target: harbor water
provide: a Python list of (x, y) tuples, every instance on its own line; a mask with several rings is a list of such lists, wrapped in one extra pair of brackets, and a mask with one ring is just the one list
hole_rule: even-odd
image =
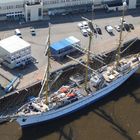
[(114, 91), (108, 96), (94, 104), (58, 120), (53, 121), (27, 128), (21, 129), (17, 123), (13, 122), (0, 124), (0, 140), (140, 140), (140, 70), (130, 78), (120, 87)]

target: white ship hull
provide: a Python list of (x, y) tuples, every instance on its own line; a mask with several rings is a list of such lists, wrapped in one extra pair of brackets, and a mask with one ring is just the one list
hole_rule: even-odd
[(61, 108), (54, 110), (39, 114), (40, 115), (26, 116), (26, 117), (24, 116), (18, 117), (16, 121), (18, 122), (21, 127), (25, 127), (30, 125), (34, 125), (35, 124), (40, 123), (54, 119), (67, 115), (84, 107), (102, 98), (107, 95), (112, 91), (121, 85), (132, 75), (136, 72), (139, 67), (138, 65), (137, 67), (133, 69), (128, 73), (115, 80), (112, 82), (107, 86), (84, 98), (73, 103)]

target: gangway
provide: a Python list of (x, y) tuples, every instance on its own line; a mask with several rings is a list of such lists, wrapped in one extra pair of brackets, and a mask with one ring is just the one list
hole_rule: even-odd
[(80, 45), (72, 45), (73, 47), (83, 53), (87, 53), (86, 54), (89, 52), (91, 57), (103, 64), (105, 64), (105, 62), (103, 62), (104, 60), (100, 55), (96, 55), (92, 53), (92, 52), (82, 48)]
[(15, 82), (19, 79), (21, 78), (21, 74), (17, 74), (19, 75), (17, 76), (12, 80), (11, 81), (5, 88), (4, 91), (7, 93), (11, 91)]

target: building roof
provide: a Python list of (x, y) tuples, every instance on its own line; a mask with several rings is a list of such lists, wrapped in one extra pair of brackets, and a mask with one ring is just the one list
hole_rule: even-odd
[(7, 51), (7, 52), (12, 53), (13, 53), (25, 48), (30, 47), (30, 44), (22, 39), (15, 35), (12, 36), (7, 38), (0, 41), (0, 47)]
[(81, 41), (76, 38), (72, 36), (69, 37), (64, 39), (52, 44), (51, 47), (52, 48), (57, 51), (61, 50), (62, 49), (68, 47), (66, 46), (70, 46), (76, 43), (80, 42)]

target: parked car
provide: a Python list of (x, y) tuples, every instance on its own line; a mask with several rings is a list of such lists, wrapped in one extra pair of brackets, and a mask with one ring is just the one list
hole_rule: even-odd
[(88, 28), (88, 23), (85, 21), (82, 22), (84, 29), (88, 29), (89, 27)]
[(88, 34), (93, 32), (92, 31), (89, 27), (85, 30), (87, 30)]
[(67, 12), (65, 12), (60, 15), (64, 16), (70, 14)]
[(113, 33), (113, 27), (111, 25), (107, 25), (106, 27), (105, 25), (105, 30), (109, 33)]
[(130, 29), (134, 30), (134, 25), (133, 24), (129, 24)]
[(96, 29), (94, 28), (93, 24), (89, 24), (88, 26), (90, 30), (94, 33), (97, 33)]
[(15, 35), (16, 35), (21, 38), (22, 38), (22, 35), (19, 29), (15, 29), (14, 33), (15, 31)]
[(121, 30), (121, 29), (119, 25), (115, 25), (114, 27), (119, 33)]
[(96, 25), (96, 29), (95, 27), (96, 33), (97, 33), (101, 35), (102, 33), (102, 32), (101, 28)]
[(77, 25), (80, 30), (84, 28), (83, 24), (82, 23), (78, 23)]
[[(125, 28), (123, 24), (122, 30), (125, 31)], [(121, 31), (121, 25), (119, 25), (120, 29)]]
[[(122, 18), (120, 18), (120, 24), (122, 22)], [(126, 23), (125, 19), (123, 19), (123, 23)]]
[(126, 23), (124, 23), (124, 29), (125, 27), (126, 31), (130, 31), (130, 28), (128, 24)]
[(26, 23), (25, 19), (21, 18), (20, 20), (19, 18), (19, 24), (21, 25), (25, 23)]
[(88, 31), (85, 29), (81, 29), (81, 31), (84, 36), (88, 36)]
[(95, 28), (94, 29), (93, 27), (92, 32), (97, 34), (97, 32)]
[(30, 27), (30, 29), (31, 35), (35, 36), (36, 34), (34, 27)]

